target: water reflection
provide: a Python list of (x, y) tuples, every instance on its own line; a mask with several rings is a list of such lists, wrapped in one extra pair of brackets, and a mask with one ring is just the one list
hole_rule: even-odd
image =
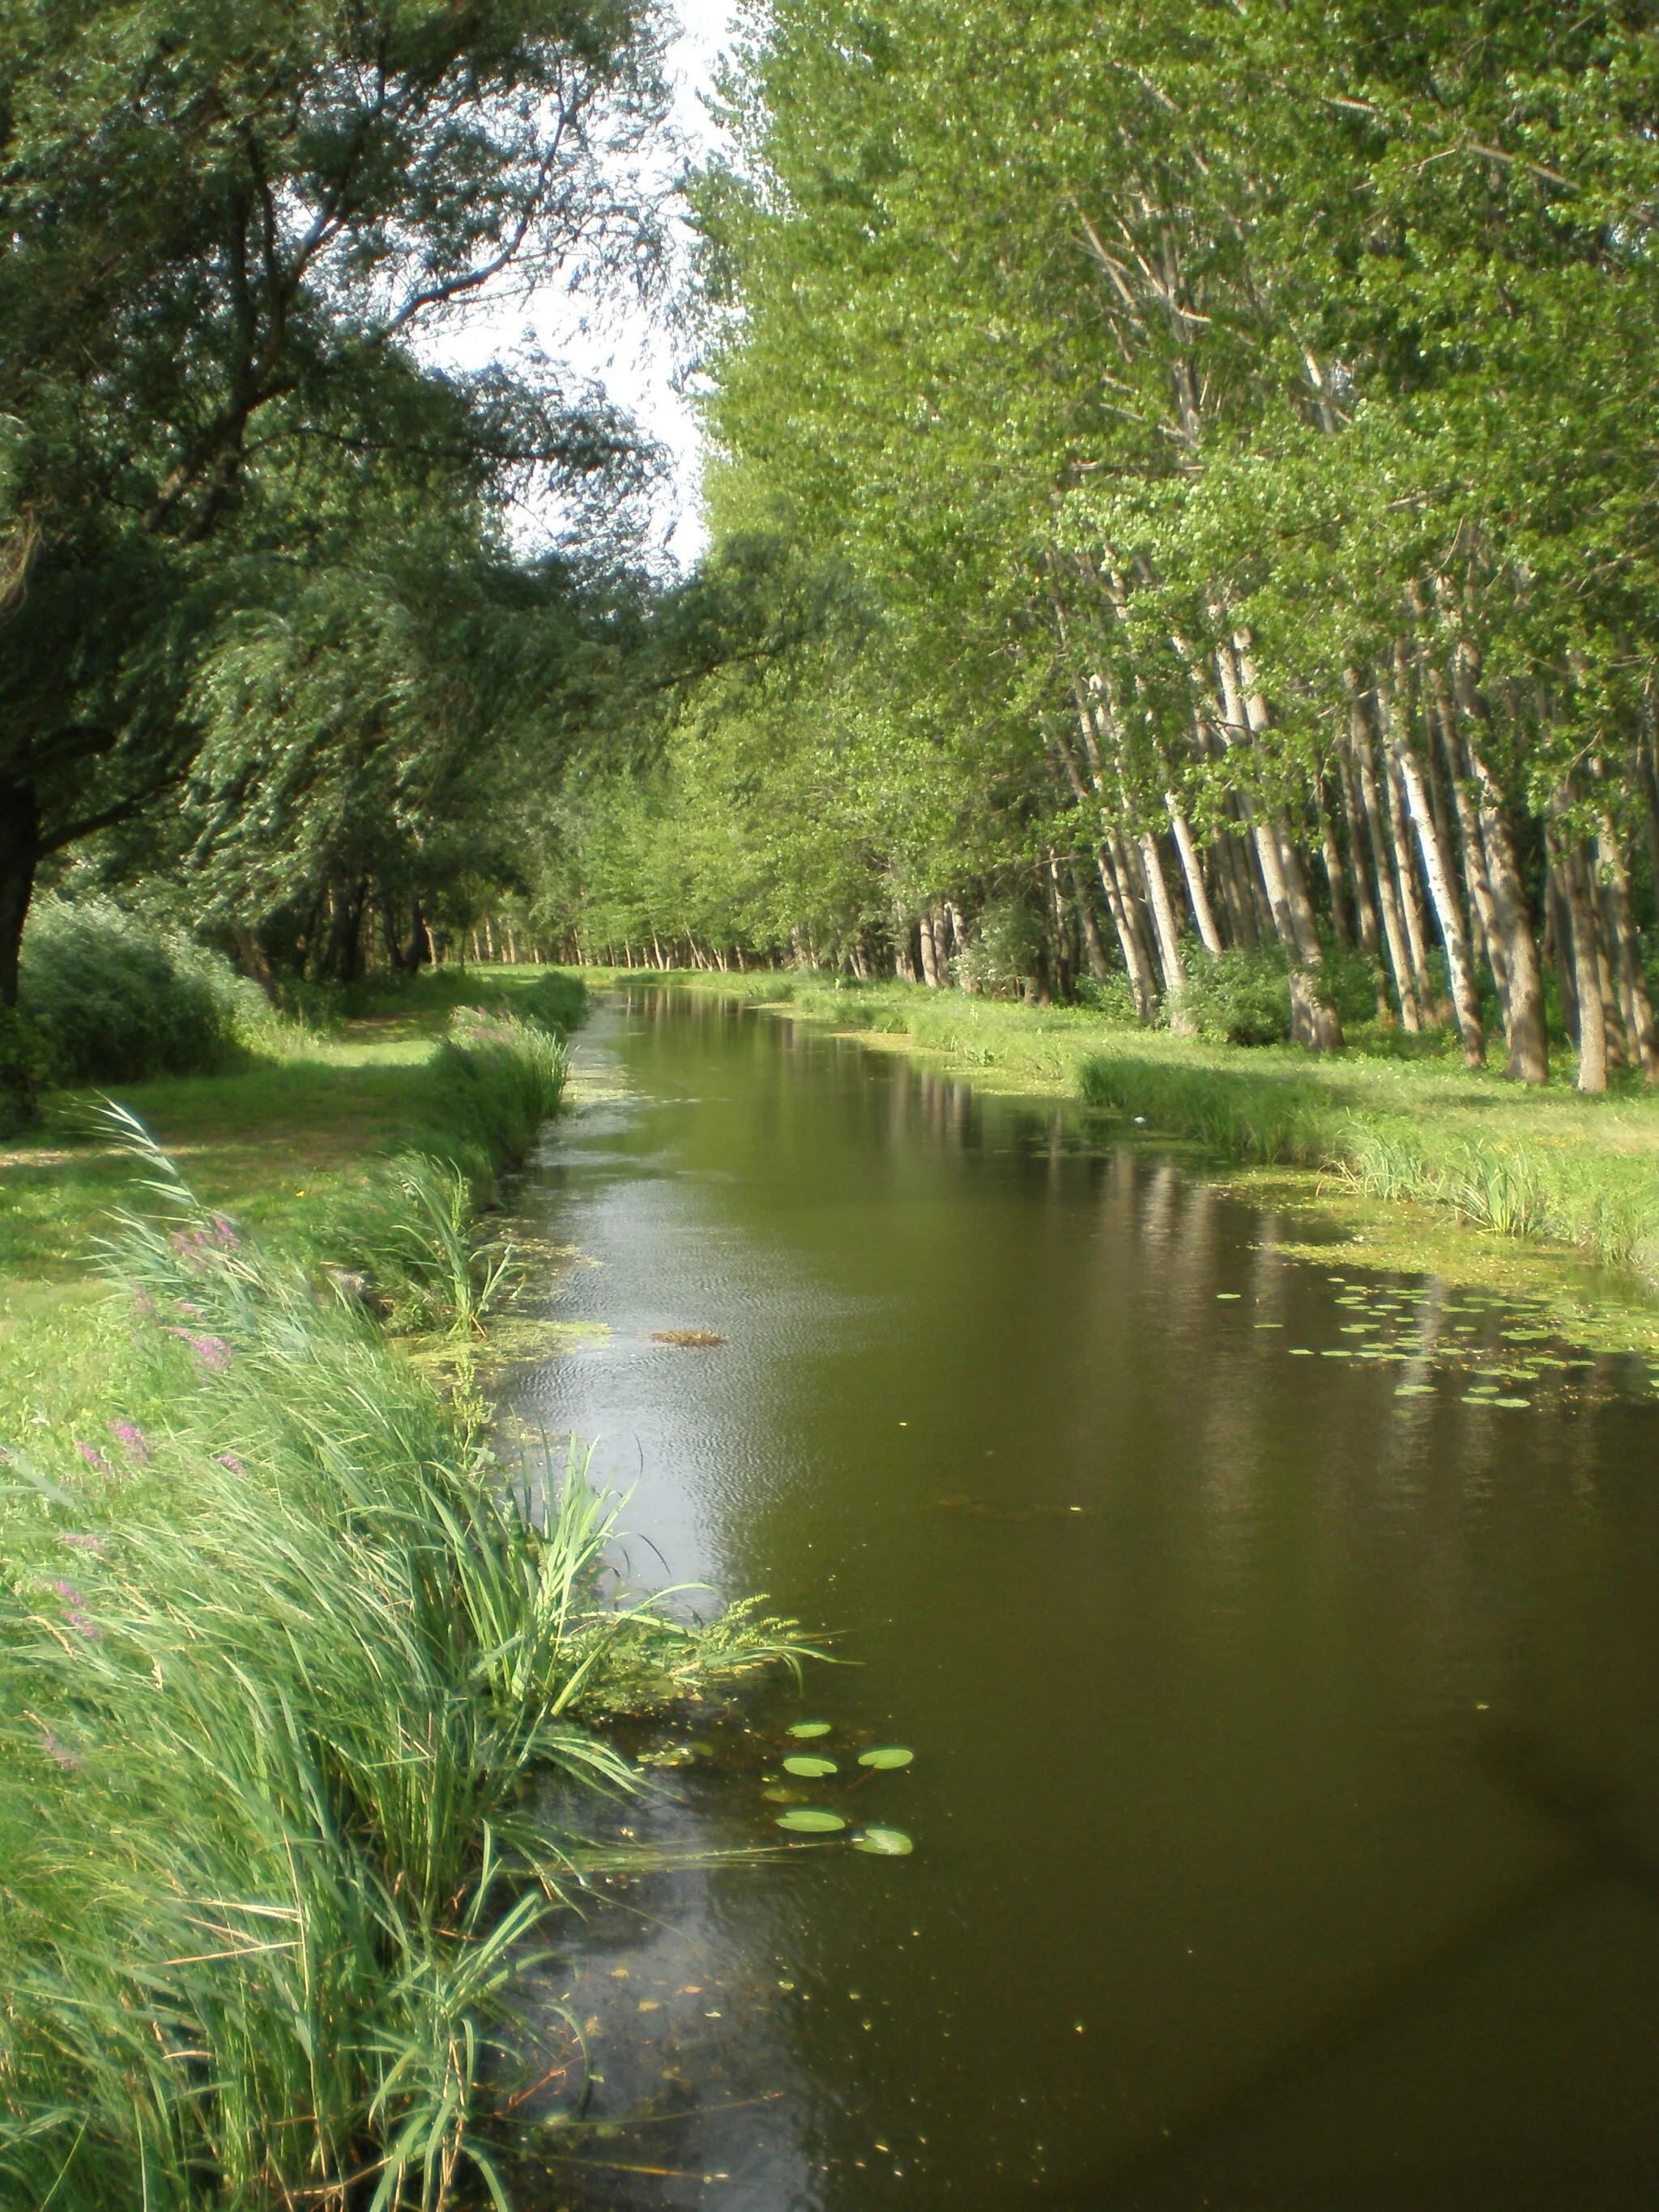
[[(916, 1834), (916, 1856), (888, 1863), (832, 1850), (672, 1877), (607, 1905), (547, 1985), (593, 2025), (586, 2134), (550, 2137), (538, 2202), (647, 2207), (715, 2199), (845, 2212), (882, 2204), (1646, 2206), (1659, 2179), (1656, 1722), (1656, 1410), (1613, 1361), (1583, 1364), (1492, 1303), (1282, 1258), (1267, 1218), (1057, 1112), (976, 1094), (937, 1073), (726, 1006), (663, 996), (604, 1013), (580, 1046), (615, 1098), (567, 1122), (529, 1200), (550, 1233), (589, 1254), (560, 1310), (611, 1327), (606, 1342), (526, 1376), (522, 1402), (547, 1429), (591, 1435), (661, 1554), (633, 1560), (641, 1582), (707, 1577), (840, 1631), (851, 1667), (819, 1675), (809, 1695), (844, 1743), (873, 1734), (915, 1745), (916, 1764), (867, 1799)], [(665, 1837), (750, 1844), (776, 1838), (764, 1787), (798, 1708), (781, 1695), (700, 1726), (711, 1747), (626, 1821)], [(702, 1352), (653, 1342), (659, 1330), (707, 1330), (726, 1343)]]

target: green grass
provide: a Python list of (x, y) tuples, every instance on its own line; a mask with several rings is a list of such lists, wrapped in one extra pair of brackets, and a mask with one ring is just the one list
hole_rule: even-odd
[(1071, 1097), (1147, 1129), (1186, 1138), (1228, 1161), (1320, 1170), (1359, 1195), (1425, 1205), (1442, 1218), (1504, 1236), (1547, 1238), (1598, 1264), (1626, 1271), (1649, 1291), (1659, 1286), (1659, 1097), (1637, 1082), (1600, 1098), (1583, 1097), (1559, 1078), (1540, 1092), (1508, 1083), (1494, 1065), (1471, 1074), (1434, 1040), (1375, 1040), (1378, 1048), (1319, 1059), (1286, 1047), (1249, 1049), (1115, 1026), (1083, 1008), (1036, 1008), (901, 984), (852, 985), (825, 977), (771, 975), (674, 976), (677, 986), (726, 993), (948, 1060), (977, 1080), (1002, 1089)]
[[(424, 1134), (427, 1164), (449, 1162), (448, 1215), (533, 1127), (563, 1066), (556, 1039), (498, 1018), (437, 1040), (445, 1006), (402, 1005), (408, 1036), (343, 1043), (247, 1079), (201, 1079), (163, 1097), (245, 1202), (264, 1194), (289, 1242), (278, 1251), (195, 1195), (136, 1131), (112, 1129), (59, 1184), (56, 1234), (70, 1243), (69, 1204), (97, 1207), (106, 1243), (100, 1278), (41, 1292), (0, 1362), (0, 2202), (173, 2212), (284, 2206), (437, 2208), (481, 2189), (499, 2197), (479, 2083), (501, 1993), (573, 1877), (618, 1864), (617, 1853), (532, 1819), (529, 1778), (552, 1767), (592, 1789), (634, 1786), (607, 1725), (793, 1656), (783, 1626), (735, 1607), (712, 1628), (609, 1601), (600, 1569), (615, 1518), (575, 1465), (503, 1464), (466, 1396), (444, 1401), (275, 1200), (297, 1171), (309, 1194), (371, 1148)], [(282, 1174), (227, 1171), (273, 1097), (290, 1110)], [(316, 1173), (321, 1131), (334, 1137), (333, 1165)]]
[[(560, 971), (524, 968), (439, 971), (395, 990), (359, 995), (360, 1015), (332, 1033), (295, 1025), (281, 1036), (283, 1054), (226, 1074), (170, 1077), (112, 1087), (112, 1096), (142, 1120), (208, 1201), (277, 1243), (315, 1236), (331, 1212), (362, 1191), (376, 1157), (404, 1146), (444, 1155), (447, 1148), (435, 1059), (457, 1006), (499, 1003), (562, 1030), (580, 1018), (582, 985)], [(106, 1213), (125, 1188), (131, 1166), (96, 1116), (100, 1093), (61, 1092), (49, 1096), (41, 1127), (0, 1145), (0, 1321), (40, 1306), (46, 1285), (85, 1280), (87, 1255)]]

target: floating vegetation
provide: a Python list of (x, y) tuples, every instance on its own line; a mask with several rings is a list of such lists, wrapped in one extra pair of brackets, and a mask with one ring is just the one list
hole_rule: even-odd
[(651, 1341), (685, 1348), (714, 1348), (723, 1346), (727, 1340), (710, 1331), (690, 1329), (668, 1329), (652, 1332)]
[(823, 1834), (835, 1833), (845, 1830), (848, 1824), (843, 1816), (826, 1809), (809, 1807), (797, 1807), (777, 1816), (776, 1825), (793, 1832)]
[(853, 1839), (853, 1848), (873, 1855), (899, 1856), (910, 1855), (914, 1849), (913, 1840), (903, 1830), (885, 1826), (870, 1826)]
[[(1489, 1294), (1449, 1295), (1434, 1279), (1365, 1284), (1352, 1277), (1327, 1275), (1339, 1314), (1334, 1333), (1341, 1340), (1320, 1346), (1285, 1345), (1286, 1357), (1352, 1359), (1408, 1369), (1394, 1388), (1400, 1399), (1436, 1395), (1437, 1376), (1454, 1382), (1462, 1402), (1514, 1411), (1544, 1411), (1564, 1392), (1567, 1402), (1582, 1403), (1587, 1385), (1598, 1395), (1645, 1389), (1659, 1395), (1659, 1364), (1645, 1358), (1621, 1377), (1597, 1374), (1597, 1357), (1567, 1340), (1571, 1322), (1542, 1297), (1520, 1298)], [(1540, 1398), (1522, 1395), (1531, 1385), (1553, 1381), (1559, 1388)]]
[(901, 1769), (911, 1764), (915, 1755), (911, 1748), (897, 1746), (882, 1746), (872, 1747), (860, 1754), (858, 1763), (866, 1768), (883, 1771)]
[(782, 1762), (785, 1771), (799, 1777), (820, 1778), (835, 1774), (838, 1771), (836, 1760), (826, 1757), (805, 1753), (799, 1753), (786, 1758)]
[(807, 1721), (791, 1724), (786, 1733), (798, 1740), (808, 1740), (819, 1738), (831, 1732), (831, 1723), (821, 1721)]

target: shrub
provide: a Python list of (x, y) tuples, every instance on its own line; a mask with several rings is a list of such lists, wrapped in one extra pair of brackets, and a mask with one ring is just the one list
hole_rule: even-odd
[(36, 902), (24, 941), (20, 1010), (43, 1042), (44, 1075), (62, 1083), (133, 1081), (155, 1074), (202, 1072), (232, 1062), (270, 1016), (270, 1006), (257, 985), (236, 974), (228, 963), (183, 933), (163, 931), (104, 896), (76, 902), (51, 896)]
[(1139, 1018), (1132, 987), (1127, 975), (1120, 973), (1102, 979), (1083, 978), (1075, 987), (1078, 1002), (1114, 1026), (1128, 1027), (1139, 1026)]
[(1188, 986), (1180, 995), (1182, 1006), (1196, 1022), (1200, 1034), (1208, 1039), (1243, 1046), (1264, 1046), (1285, 1042), (1291, 1033), (1288, 984), (1283, 955), (1265, 949), (1226, 951), (1214, 956), (1194, 948), (1191, 953)]
[(1036, 913), (1018, 901), (1000, 901), (988, 905), (975, 920), (972, 944), (952, 963), (958, 983), (996, 994), (1022, 992), (1041, 961), (1043, 944), (1042, 924)]

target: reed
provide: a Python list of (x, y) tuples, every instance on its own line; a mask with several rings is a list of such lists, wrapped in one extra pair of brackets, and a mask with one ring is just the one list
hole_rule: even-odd
[(442, 2207), (465, 2185), (501, 2194), (481, 2123), (479, 2079), (496, 2000), (568, 1881), (600, 1858), (580, 1833), (550, 1833), (531, 1820), (527, 1778), (550, 1765), (592, 1789), (628, 1790), (634, 1771), (605, 1730), (613, 1709), (674, 1699), (791, 1656), (787, 1630), (746, 1611), (707, 1632), (658, 1607), (620, 1611), (601, 1595), (617, 1509), (589, 1486), (582, 1466), (503, 1468), (483, 1434), (387, 1346), (359, 1304), (319, 1289), (317, 1270), (264, 1253), (202, 1206), (135, 1128), (145, 1207), (121, 1217), (103, 1254), (112, 1298), (106, 1418), (8, 1440), (0, 1474), (0, 2200), (189, 2212), (210, 2206)]

